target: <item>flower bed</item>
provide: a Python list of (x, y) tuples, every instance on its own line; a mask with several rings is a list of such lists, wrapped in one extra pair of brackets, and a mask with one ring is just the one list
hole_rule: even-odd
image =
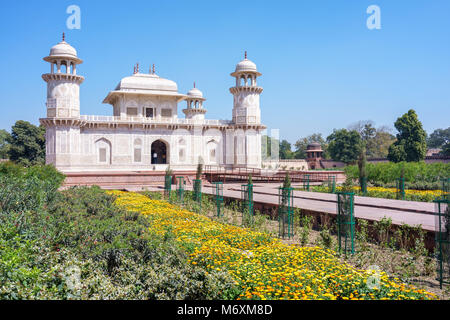
[[(176, 240), (190, 255), (189, 262), (209, 270), (224, 271), (230, 274), (236, 282), (238, 290), (235, 298), (240, 299), (432, 299), (436, 297), (432, 294), (401, 283), (396, 280), (390, 280), (384, 272), (374, 276), (374, 271), (358, 270), (349, 265), (338, 260), (333, 251), (315, 247), (302, 247), (286, 245), (279, 240), (258, 232), (217, 222), (199, 214), (193, 213), (164, 201), (152, 200), (140, 194), (117, 191), (111, 192), (117, 196), (116, 203), (129, 210), (139, 212), (147, 216), (150, 222), (150, 231), (163, 235), (173, 235)], [(379, 284), (371, 289), (366, 284), (369, 277), (379, 278)]]
[[(442, 190), (415, 190), (405, 189), (405, 199), (410, 201), (431, 202), (442, 195)], [(393, 199), (397, 198), (396, 188), (372, 187), (367, 187), (367, 196), (370, 197)], [(314, 186), (311, 190), (315, 192), (321, 192), (330, 193), (328, 186)], [(353, 189), (356, 195), (362, 195), (362, 193), (359, 186), (354, 186)], [(341, 187), (337, 187), (336, 190), (339, 191), (343, 188)]]

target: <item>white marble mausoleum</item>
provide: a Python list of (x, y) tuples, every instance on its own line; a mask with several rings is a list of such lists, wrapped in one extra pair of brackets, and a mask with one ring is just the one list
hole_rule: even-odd
[[(231, 75), (236, 83), (229, 89), (234, 99), (232, 111), (232, 120), (213, 120), (205, 119), (205, 99), (201, 91), (195, 87), (186, 94), (179, 93), (176, 82), (158, 76), (153, 68), (149, 73), (141, 73), (136, 65), (133, 75), (122, 78), (114, 90), (108, 93), (102, 103), (111, 104), (112, 116), (90, 115), (80, 115), (80, 86), (85, 78), (78, 74), (78, 65), (83, 62), (77, 55), (77, 51), (65, 41), (63, 35), (63, 41), (52, 47), (49, 55), (43, 59), (50, 64), (50, 72), (41, 76), (47, 83), (47, 117), (40, 119), (40, 123), (46, 127), (46, 162), (65, 172), (85, 171), (164, 170), (169, 166), (176, 170), (194, 170), (200, 161), (206, 165), (215, 165), (227, 167), (261, 167), (261, 133), (266, 127), (261, 124), (260, 97), (263, 89), (257, 85), (257, 78), (261, 75), (252, 61), (246, 58), (237, 64), (235, 70)], [(185, 104), (183, 119), (178, 117), (178, 103)]]

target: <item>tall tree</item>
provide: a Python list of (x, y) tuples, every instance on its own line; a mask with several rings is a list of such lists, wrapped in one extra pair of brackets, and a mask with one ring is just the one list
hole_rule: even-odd
[(348, 164), (353, 163), (357, 160), (361, 150), (362, 146), (362, 140), (359, 133), (355, 130), (349, 131), (345, 129), (336, 130), (336, 128), (331, 135), (327, 137), (328, 145), (328, 151), (332, 159), (337, 161), (341, 161)]
[(427, 144), (429, 148), (443, 148), (446, 144), (450, 143), (450, 127), (446, 129), (437, 129), (432, 133), (430, 135), (428, 139), (427, 140)]
[(359, 181), (361, 190), (364, 194), (364, 196), (367, 192), (367, 175), (366, 166), (367, 162), (366, 157), (366, 151), (365, 144), (363, 141), (361, 149), (360, 150), (360, 154), (358, 159), (359, 177)]
[(36, 126), (26, 121), (19, 120), (12, 126), (11, 135), (7, 138), (10, 145), (9, 154), (9, 159), (26, 166), (37, 164), (45, 164), (45, 128), (41, 126)]
[(282, 159), (293, 159), (294, 157), (294, 155), (291, 149), (291, 144), (286, 140), (282, 140), (279, 145), (279, 158)]
[(398, 132), (397, 136), (397, 141), (392, 144), (389, 148), (388, 159), (393, 162), (398, 162), (405, 161), (409, 162), (420, 161), (425, 158), (427, 149), (426, 138), (426, 133), (422, 127), (422, 125), (415, 111), (411, 109), (402, 116), (398, 118), (394, 125)]
[(321, 133), (314, 133), (314, 134), (298, 140), (295, 144), (295, 148), (294, 157), (297, 159), (305, 159), (307, 155), (306, 153), (307, 147), (309, 144), (314, 143), (319, 143), (321, 146), (323, 151), (323, 158), (328, 158), (328, 156), (327, 149), (328, 145), (325, 139), (323, 138)]
[(2, 129), (1, 131), (0, 129), (0, 159), (8, 159), (9, 157), (9, 153), (10, 145), (8, 141), (10, 139), (10, 135), (7, 131)]

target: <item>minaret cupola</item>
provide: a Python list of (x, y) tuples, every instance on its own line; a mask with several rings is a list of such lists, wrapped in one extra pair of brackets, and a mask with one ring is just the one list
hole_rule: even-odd
[(43, 80), (47, 82), (47, 118), (79, 118), (80, 112), (80, 107), (79, 92), (80, 84), (84, 81), (84, 77), (77, 75), (77, 65), (83, 62), (77, 55), (77, 51), (65, 41), (65, 34), (63, 33), (62, 41), (51, 48), (49, 56), (45, 57), (44, 61), (49, 62), (51, 66), (50, 72), (42, 75)]
[(203, 103), (206, 99), (203, 96), (202, 92), (198, 89), (197, 90), (196, 86), (194, 81), (194, 86), (187, 94), (186, 103), (187, 101), (187, 108), (182, 110), (185, 115), (186, 115), (186, 119), (203, 120), (204, 120), (204, 116), (207, 111), (207, 110), (203, 108)]
[(260, 124), (260, 94), (264, 91), (262, 87), (257, 86), (257, 77), (261, 76), (261, 73), (257, 69), (256, 64), (247, 59), (247, 52), (245, 52), (245, 58), (236, 65), (235, 71), (230, 75), (236, 78), (236, 83), (235, 87), (229, 88), (234, 97), (233, 116), (233, 122), (237, 124), (247, 124), (251, 125), (256, 124)]

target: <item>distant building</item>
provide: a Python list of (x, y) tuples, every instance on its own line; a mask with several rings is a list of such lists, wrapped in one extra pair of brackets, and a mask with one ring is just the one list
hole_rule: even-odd
[(435, 156), (439, 156), (442, 151), (442, 149), (438, 148), (430, 148), (432, 149), (428, 149), (426, 155), (428, 157)]
[(323, 151), (321, 145), (318, 143), (312, 143), (307, 146), (306, 154), (307, 154), (306, 160), (310, 169), (312, 170), (317, 169), (322, 169), (321, 162), (323, 155)]

